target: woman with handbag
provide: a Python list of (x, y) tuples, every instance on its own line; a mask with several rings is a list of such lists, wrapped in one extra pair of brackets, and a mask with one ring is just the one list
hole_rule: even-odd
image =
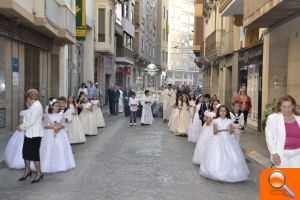
[(25, 132), (25, 135), (22, 154), (25, 164), (25, 172), (23, 176), (18, 181), (25, 181), (29, 177), (31, 177), (32, 173), (30, 169), (30, 162), (33, 161), (35, 165), (36, 172), (36, 176), (31, 183), (37, 183), (43, 179), (43, 175), (41, 171), (40, 162), (40, 148), (41, 140), (43, 136), (43, 132), (44, 132), (42, 119), (43, 117), (43, 109), (41, 104), (39, 101), (39, 92), (35, 89), (31, 89), (26, 92), (26, 100), (29, 108), (24, 117), (24, 121), (19, 127), (19, 129)]
[(269, 151), (271, 156), (271, 160), (274, 165), (283, 168), (300, 168), (300, 118), (296, 110), (296, 102), (294, 98), (288, 95), (286, 95), (278, 100), (277, 107), (278, 112), (270, 115), (268, 117), (265, 131), (266, 135), (266, 140)]

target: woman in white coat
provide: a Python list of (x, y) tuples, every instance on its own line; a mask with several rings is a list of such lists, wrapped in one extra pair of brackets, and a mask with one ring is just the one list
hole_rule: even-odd
[(31, 89), (26, 92), (26, 101), (29, 106), (29, 108), (25, 114), (22, 124), (17, 128), (25, 133), (25, 137), (24, 140), (22, 153), (25, 164), (25, 172), (23, 176), (18, 181), (25, 181), (28, 177), (30, 178), (32, 173), (30, 170), (30, 162), (33, 161), (35, 165), (36, 170), (36, 174), (35, 178), (30, 183), (36, 183), (43, 179), (43, 176), (40, 165), (40, 147), (42, 138), (44, 134), (43, 124), (42, 120), (43, 116), (43, 109), (41, 104), (39, 101), (39, 92), (35, 89)]
[(271, 114), (268, 118), (265, 131), (266, 135), (266, 140), (267, 144), (271, 157), (271, 161), (277, 166), (281, 168), (300, 168), (300, 118), (297, 114), (296, 108), (296, 102), (294, 98), (288, 95), (279, 99), (277, 105), (278, 113)]

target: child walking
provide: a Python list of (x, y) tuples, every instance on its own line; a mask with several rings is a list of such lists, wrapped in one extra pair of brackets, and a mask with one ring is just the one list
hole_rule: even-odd
[(183, 94), (181, 104), (179, 104), (177, 110), (178, 110), (176, 116), (175, 114), (174, 123), (174, 135), (180, 136), (184, 136), (187, 135), (190, 118), (189, 108), (190, 108), (188, 96)]
[(233, 123), (230, 117), (229, 111), (227, 107), (222, 104), (218, 109), (216, 119), (212, 121), (213, 127), (214, 135), (208, 142), (204, 157), (201, 163), (200, 170), (200, 175), (208, 178), (213, 180), (225, 182), (239, 182), (244, 181), (248, 179), (249, 171), (246, 163), (245, 158), (240, 146), (237, 141), (231, 134), (235, 133), (234, 132), (233, 127)]
[(191, 118), (188, 130), (188, 141), (196, 143), (202, 127), (202, 122), (198, 114), (200, 109), (201, 104), (199, 103), (200, 101), (200, 97), (196, 100), (195, 105), (196, 106), (193, 106), (193, 102), (191, 99), (190, 104), (192, 109), (190, 109)]
[(180, 94), (180, 97), (179, 95), (174, 103), (173, 108), (169, 121), (168, 126), (170, 131), (173, 132), (175, 131), (174, 127), (175, 123), (174, 121), (177, 115), (178, 113), (179, 115), (179, 111), (181, 104), (182, 100), (182, 96)]
[(218, 106), (220, 105), (220, 101), (218, 100), (214, 100), (210, 109), (205, 111), (204, 115), (204, 119), (205, 123), (202, 128), (200, 134), (198, 138), (193, 157), (193, 163), (197, 165), (200, 165), (207, 147), (208, 140), (209, 141), (213, 135), (213, 129), (212, 122), (215, 117), (217, 113)]
[[(7, 166), (12, 169), (20, 169), (25, 168), (25, 165), (22, 154), (24, 139), (24, 132), (20, 130), (16, 130), (12, 137), (10, 138), (5, 150), (4, 155), (4, 160)], [(19, 117), (19, 121), (18, 123), (19, 125), (23, 123), (23, 121), (25, 114), (27, 111), (28, 110), (24, 110), (20, 112)]]
[(136, 116), (138, 108), (138, 99), (137, 101), (135, 92), (132, 92), (131, 96), (129, 100), (130, 112), (130, 126), (134, 125), (135, 127), (136, 125)]
[(233, 121), (234, 135), (238, 142), (240, 141), (240, 137), (242, 130), (244, 127), (244, 114), (241, 112), (239, 102), (237, 101), (233, 103), (233, 111), (231, 112), (230, 113), (231, 120)]

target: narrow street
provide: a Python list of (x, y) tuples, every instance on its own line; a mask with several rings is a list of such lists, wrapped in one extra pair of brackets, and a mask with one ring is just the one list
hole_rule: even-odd
[(51, 200), (103, 200), (123, 200), (160, 199), (165, 200), (169, 199), (208, 200), (254, 200), (259, 199), (259, 175), (262, 168), (255, 163), (248, 161), (248, 165), (251, 172), (250, 180), (244, 183), (228, 184), (220, 183), (208, 180), (198, 175), (198, 167), (191, 162), (194, 148), (194, 144), (187, 142), (187, 138), (183, 137), (176, 137), (170, 134), (165, 124), (161, 123), (161, 119), (155, 119), (154, 125), (145, 127), (140, 126), (132, 127), (128, 127), (128, 119), (122, 116), (116, 117), (106, 116), (107, 128), (101, 129), (98, 136), (89, 137), (86, 144), (72, 146), (74, 154), (76, 160), (77, 168), (68, 172), (45, 175), (43, 182), (33, 185), (28, 182), (18, 182), (17, 179), (22, 175), (23, 171), (9, 169), (5, 167), (0, 168), (0, 199), (3, 200)]

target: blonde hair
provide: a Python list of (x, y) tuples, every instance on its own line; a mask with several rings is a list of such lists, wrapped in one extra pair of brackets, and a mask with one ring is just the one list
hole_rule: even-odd
[(282, 103), (285, 102), (291, 102), (294, 107), (292, 112), (296, 115), (298, 115), (298, 113), (296, 109), (296, 105), (297, 105), (296, 101), (292, 96), (288, 95), (284, 96), (280, 98), (279, 99), (277, 103), (276, 109), (277, 107), (277, 112), (281, 112), (281, 109), (280, 108)]
[(29, 89), (26, 93), (26, 99), (35, 100), (39, 100), (39, 92), (35, 89)]

